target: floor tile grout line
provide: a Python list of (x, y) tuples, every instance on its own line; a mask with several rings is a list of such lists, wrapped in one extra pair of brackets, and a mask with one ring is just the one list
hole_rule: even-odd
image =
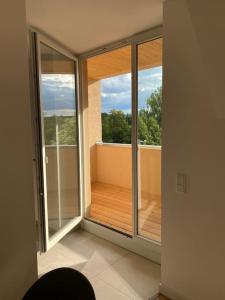
[[(98, 250), (99, 254), (105, 258), (107, 264), (103, 264), (100, 269), (103, 268), (98, 273), (98, 267), (96, 270), (97, 274), (92, 275), (93, 272), (91, 270), (87, 271), (87, 275), (80, 269), (76, 269), (83, 273), (90, 281), (95, 280), (99, 280), (107, 286), (113, 290), (126, 297), (133, 300), (136, 298), (136, 294), (135, 289), (127, 289), (120, 288), (115, 284), (114, 286), (112, 285), (113, 281), (107, 281), (105, 277), (104, 278), (104, 273), (110, 270), (116, 270), (115, 264), (120, 264), (120, 261), (129, 259), (129, 256), (133, 256), (142, 257), (133, 252), (126, 249), (118, 245), (116, 245), (112, 242), (108, 241), (93, 234), (89, 234), (82, 237), (83, 230), (79, 230), (79, 234), (73, 234), (69, 237), (66, 238), (67, 242), (66, 244), (62, 243), (62, 246), (67, 248), (73, 252), (75, 252), (67, 245), (71, 244), (72, 246), (74, 240), (78, 239), (77, 244), (81, 246), (85, 244), (88, 240), (94, 241), (96, 244), (96, 251)], [(64, 257), (63, 250), (61, 254), (60, 246), (55, 253), (61, 255)], [(98, 243), (98, 239), (104, 242), (102, 243)], [(139, 292), (137, 296), (139, 300)], [(86, 261), (89, 261), (88, 256)], [(42, 276), (43, 274), (46, 272), (42, 272)], [(53, 254), (54, 261), (57, 257), (55, 259)], [(128, 283), (129, 285), (129, 280)]]
[(129, 295), (118, 289), (113, 286), (107, 282), (103, 280), (103, 279), (99, 277), (100, 275), (96, 276), (95, 278), (101, 281), (105, 284), (107, 285), (116, 291), (132, 300), (134, 300), (133, 296), (131, 299), (130, 295)]
[[(109, 269), (116, 263), (120, 260), (124, 258), (128, 255), (130, 254), (128, 253), (122, 255), (121, 253), (121, 257), (120, 257), (114, 261), (115, 262), (109, 263), (109, 265), (102, 271), (101, 271), (98, 273), (92, 276), (89, 275), (89, 278), (92, 279), (99, 276), (103, 273), (107, 271)], [(107, 283), (109, 285), (114, 288), (114, 287)], [(106, 283), (105, 281), (101, 279), (103, 281)]]
[[(130, 295), (128, 295), (122, 291), (120, 289), (116, 288), (109, 283), (104, 280), (104, 278), (100, 278), (100, 275), (106, 272), (107, 270), (112, 268), (112, 266), (118, 262), (123, 259), (130, 254), (129, 252), (127, 253), (122, 257), (121, 257), (118, 259), (113, 263), (107, 267), (107, 269), (102, 272), (98, 275), (99, 279), (101, 280), (112, 288), (126, 296), (130, 298), (130, 297)], [(134, 298), (131, 298), (132, 299), (134, 300)]]
[[(87, 237), (82, 237), (82, 239), (76, 243), (82, 243), (90, 238), (90, 236), (85, 236)], [(77, 238), (75, 232), (77, 231), (72, 231), (71, 230), (70, 235), (74, 234), (76, 236), (72, 237), (76, 239)], [(67, 239), (68, 242), (70, 240), (70, 236), (66, 236), (63, 238)], [(88, 231), (81, 230), (81, 231), (86, 232)], [(62, 241), (58, 242), (61, 243), (61, 242)], [(81, 232), (80, 234), (82, 234)], [(78, 238), (79, 240), (79, 237)]]
[[(106, 282), (101, 278), (100, 277), (101, 275), (111, 268), (112, 268), (112, 266), (118, 262), (123, 259), (127, 256), (130, 255), (130, 251), (125, 251), (128, 253), (121, 254), (121, 256), (117, 258), (114, 262), (110, 263), (109, 264), (103, 271), (101, 271), (98, 273), (92, 276), (90, 274), (87, 278), (91, 280), (96, 278), (102, 281), (109, 286), (119, 292), (127, 297), (131, 297), (120, 290), (116, 288), (110, 284)], [(121, 248), (123, 249), (122, 246)], [(84, 275), (86, 276), (85, 273)]]
[[(129, 297), (131, 296), (127, 294), (123, 291), (115, 287), (108, 282), (104, 280), (104, 276), (103, 278), (100, 278), (101, 274), (105, 273), (107, 270), (112, 268), (112, 266), (118, 262), (126, 257), (126, 256), (134, 254), (136, 255), (136, 254), (130, 251), (129, 252), (124, 255), (124, 256), (119, 258), (118, 260), (117, 258), (117, 261), (113, 263), (108, 267), (107, 268), (106, 270), (102, 272), (98, 275), (99, 279), (103, 280), (102, 281), (110, 286), (121, 293), (127, 296), (128, 297)], [(133, 300), (136, 298), (132, 298)], [(149, 300), (149, 297), (148, 299), (145, 300)], [(151, 299), (151, 296), (150, 298)]]
[[(130, 298), (130, 295), (127, 294), (123, 291), (122, 291), (116, 287), (112, 286), (110, 283), (106, 282), (103, 278), (98, 278), (101, 280), (106, 284), (110, 286), (112, 288), (126, 296)], [(133, 298), (132, 298), (130, 299), (135, 299)]]

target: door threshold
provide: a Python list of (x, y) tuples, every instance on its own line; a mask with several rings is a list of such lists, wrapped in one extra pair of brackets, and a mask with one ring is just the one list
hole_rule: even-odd
[(159, 243), (149, 240), (143, 238), (138, 236), (133, 237), (112, 229), (87, 219), (83, 219), (81, 223), (81, 227), (86, 231), (91, 233), (99, 237), (109, 241), (119, 246), (128, 250), (144, 257), (158, 264), (162, 263), (161, 262), (161, 246)]
[(103, 223), (91, 218), (87, 218), (83, 219), (94, 223), (99, 225), (100, 226), (104, 227), (110, 230), (114, 231), (127, 237), (132, 238), (132, 235), (127, 232), (122, 230), (122, 229), (120, 230), (114, 227)]

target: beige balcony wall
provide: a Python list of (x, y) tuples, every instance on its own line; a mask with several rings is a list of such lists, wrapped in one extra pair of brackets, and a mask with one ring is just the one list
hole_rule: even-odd
[(152, 196), (156, 196), (157, 198), (161, 198), (161, 148), (156, 148), (149, 146), (141, 146), (139, 150), (139, 183), (141, 187), (141, 192), (142, 198), (149, 198)]
[(96, 180), (96, 155), (97, 157), (96, 148), (96, 142), (98, 141), (102, 141), (101, 115), (101, 101), (100, 86), (100, 82), (99, 80), (95, 81), (89, 81), (88, 84), (88, 131), (89, 135), (88, 139), (90, 150), (90, 164), (91, 182), (95, 182)]
[[(63, 184), (62, 188), (66, 190), (69, 190), (74, 189), (74, 181), (75, 183), (77, 179), (75, 176), (75, 171), (77, 168), (77, 146), (70, 145), (72, 146), (60, 146), (59, 149), (60, 162), (60, 167), (61, 175), (60, 173), (61, 183)], [(56, 189), (55, 188), (57, 180), (57, 165), (56, 163), (57, 155), (56, 153), (57, 149), (55, 146), (51, 146), (46, 148), (46, 154), (48, 158), (47, 171), (48, 190), (52, 191)]]
[[(96, 181), (110, 184), (130, 189), (132, 188), (132, 160), (131, 145), (112, 144), (114, 145), (106, 144), (97, 144), (96, 147), (96, 160), (95, 165), (96, 169), (94, 171), (96, 175)], [(140, 155), (139, 158), (139, 169), (140, 171), (139, 182), (141, 189), (142, 196), (148, 197), (151, 195), (161, 197), (161, 148), (156, 148), (149, 146), (141, 146), (139, 150)]]
[[(46, 174), (48, 193), (48, 213), (49, 219), (53, 219), (58, 217), (58, 201), (56, 201), (58, 194), (58, 185), (57, 172), (60, 171), (60, 187), (61, 203), (61, 207), (63, 211), (65, 217), (73, 217), (75, 213), (78, 216), (78, 205), (74, 210), (74, 201), (77, 194), (78, 187), (77, 184), (77, 175), (75, 171), (77, 168), (77, 146), (59, 146), (59, 161), (60, 159), (59, 171), (57, 168), (57, 148), (54, 146), (50, 146), (46, 148), (46, 155), (48, 158), (48, 163), (46, 166)], [(78, 204), (78, 200), (75, 203)]]
[(96, 145), (97, 149), (97, 154), (96, 177), (97, 181), (127, 188), (131, 189), (132, 183), (132, 166), (131, 147), (118, 144), (108, 145), (110, 144), (104, 144), (100, 145)]

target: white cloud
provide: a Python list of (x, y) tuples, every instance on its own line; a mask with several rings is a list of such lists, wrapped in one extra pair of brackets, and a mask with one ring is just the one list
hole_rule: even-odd
[[(102, 108), (103, 111), (108, 111), (112, 109), (122, 109), (124, 112), (131, 111), (131, 73), (113, 77), (101, 80), (101, 86)], [(145, 106), (145, 101), (155, 89), (162, 85), (162, 68), (160, 67), (144, 70), (138, 72), (138, 99), (140, 108)]]
[(75, 80), (74, 75), (70, 74), (43, 74), (42, 77), (42, 81), (44, 85), (51, 87), (63, 88), (64, 87), (73, 89), (75, 85)]

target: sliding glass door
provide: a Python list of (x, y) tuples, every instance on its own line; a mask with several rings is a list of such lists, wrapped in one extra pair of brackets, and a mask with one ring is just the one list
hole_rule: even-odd
[[(90, 55), (82, 59), (83, 72), (82, 113), (85, 147), (82, 154), (80, 150), (79, 137), (80, 129), (77, 80), (78, 81), (77, 59), (72, 55), (60, 47), (54, 45), (40, 35), (36, 35), (36, 56), (38, 81), (37, 114), (39, 133), (38, 146), (39, 152), (38, 167), (39, 165), (41, 216), (44, 245), (43, 249), (47, 250), (82, 220), (81, 190), (81, 170), (85, 171), (85, 196), (86, 208), (84, 226), (87, 219), (89, 226), (98, 226), (98, 230), (110, 230), (122, 237), (129, 238), (130, 250), (138, 249), (139, 253), (148, 252), (142, 248), (148, 244), (160, 246), (161, 238), (161, 123), (162, 85), (162, 38), (139, 38), (124, 42), (118, 47)], [(81, 166), (81, 153), (85, 158)], [(159, 251), (154, 248), (153, 253)]]
[(101, 230), (111, 229), (131, 238), (136, 246), (145, 242), (159, 245), (161, 241), (161, 123), (162, 85), (162, 37), (146, 38), (146, 34), (136, 38), (120, 43), (118, 47), (106, 48), (96, 55), (96, 52), (84, 58), (84, 74), (86, 74), (85, 83), (87, 98), (84, 109), (89, 112), (85, 122), (88, 129), (86, 136), (86, 156), (89, 161), (86, 179), (86, 215), (88, 228), (93, 227), (95, 233)]
[(132, 235), (133, 230), (132, 217), (132, 159), (131, 136), (131, 125), (132, 121), (131, 104), (131, 46), (129, 45), (87, 59), (87, 78), (88, 100), (88, 128), (89, 128), (87, 144), (90, 155), (90, 198), (87, 202), (89, 207), (85, 216), (92, 221), (127, 235)]
[(79, 134), (77, 84), (77, 63), (75, 58), (54, 46), (37, 34), (36, 43), (38, 70), (39, 87), (38, 104), (38, 111), (40, 134), (40, 157), (43, 187), (42, 214), (44, 231), (45, 251), (54, 244), (81, 220), (80, 188), (79, 145)]
[(138, 197), (137, 214), (138, 218), (137, 231), (139, 235), (157, 242), (161, 242), (161, 130), (162, 132), (161, 124), (162, 114), (161, 116), (162, 94), (162, 38), (160, 38), (136, 45), (137, 57), (137, 103), (136, 107), (137, 115), (137, 121), (136, 125), (137, 135), (137, 175)]

